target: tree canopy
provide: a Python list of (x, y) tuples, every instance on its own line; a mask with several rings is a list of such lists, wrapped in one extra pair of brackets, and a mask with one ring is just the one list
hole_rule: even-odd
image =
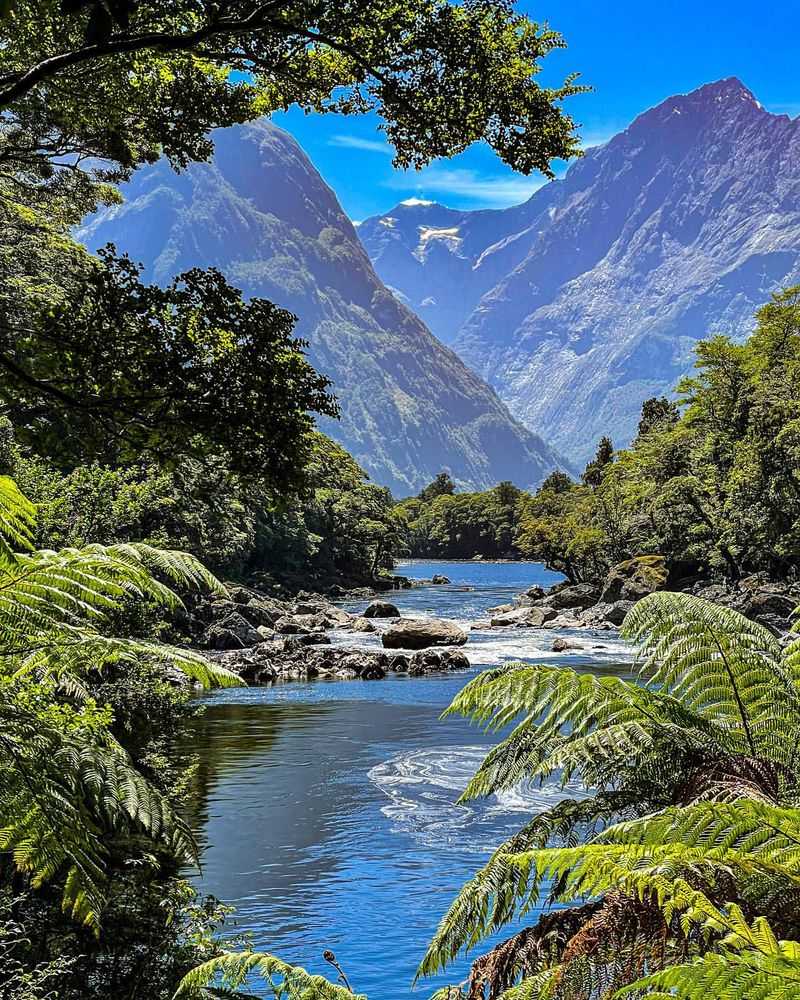
[(299, 485), (310, 450), (311, 411), (336, 416), (337, 410), (327, 379), (314, 372), (302, 353), (304, 343), (291, 337), (295, 317), (261, 298), (246, 302), (218, 271), (195, 269), (179, 276), (166, 289), (141, 284), (137, 266), (108, 250), (69, 285), (61, 301), (7, 321), (0, 335), (1, 400), (21, 440), (69, 467), (91, 460), (118, 467), (143, 455), (173, 463), (178, 455), (222, 455), (231, 471), (260, 479), (267, 486), (283, 489)]
[(163, 153), (177, 166), (209, 156), (209, 129), (258, 117), (297, 103), (312, 111), (378, 112), (399, 166), (419, 166), (483, 139), (511, 166), (526, 173), (536, 168), (551, 175), (550, 161), (579, 152), (572, 119), (561, 110), (561, 101), (579, 90), (571, 77), (559, 88), (544, 88), (535, 81), (544, 56), (564, 43), (559, 35), (528, 20), (507, 0), (469, 0), (459, 5), (440, 0), (396, 0), (378, 5), (362, 0), (311, 2), (304, 0), (237, 0), (223, 5), (195, 0), (79, 0), (58, 4), (43, 0), (10, 0), (3, 5), (0, 57), (0, 106), (3, 110), (1, 161), (43, 182), (64, 166), (88, 166), (90, 156), (110, 164), (116, 176)]

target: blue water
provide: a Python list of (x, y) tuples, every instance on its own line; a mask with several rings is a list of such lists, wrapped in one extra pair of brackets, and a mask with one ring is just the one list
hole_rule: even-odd
[[(199, 754), (198, 827), (204, 851), (199, 887), (236, 906), (236, 930), (251, 932), (254, 946), (326, 976), (332, 971), (321, 958), (322, 950), (332, 948), (356, 991), (369, 994), (372, 1000), (409, 998), (413, 974), (441, 915), (459, 888), (497, 844), (525, 822), (526, 818), (564, 795), (582, 794), (578, 788), (520, 788), (467, 808), (454, 803), (492, 741), (459, 719), (439, 720), (440, 713), (480, 665), (514, 658), (532, 661), (547, 658), (587, 670), (626, 673), (629, 657), (627, 646), (608, 632), (579, 638), (587, 648), (573, 655), (551, 653), (552, 631), (510, 630), (501, 632), (473, 631), (464, 649), (476, 668), (468, 672), (411, 678), (395, 675), (381, 681), (322, 681), (265, 688), (233, 689), (212, 694), (193, 734), (193, 747)], [(398, 572), (420, 578), (443, 572), (453, 584), (401, 592), (391, 596), (405, 614), (442, 616), (468, 624), (530, 585), (556, 579), (536, 563), (423, 563), (398, 566)], [(416, 992), (426, 997), (437, 986), (463, 979), (470, 960), (462, 958), (442, 977), (422, 983)], [(334, 637), (350, 645), (375, 645), (379, 638), (361, 634)], [(366, 600), (345, 605), (361, 611)]]

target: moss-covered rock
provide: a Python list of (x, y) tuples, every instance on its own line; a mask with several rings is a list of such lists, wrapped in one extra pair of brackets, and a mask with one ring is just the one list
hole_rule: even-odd
[(664, 557), (660, 555), (642, 555), (616, 564), (609, 572), (605, 580), (601, 597), (602, 602), (612, 603), (620, 600), (629, 601), (637, 601), (655, 591), (662, 589), (666, 586), (668, 575)]

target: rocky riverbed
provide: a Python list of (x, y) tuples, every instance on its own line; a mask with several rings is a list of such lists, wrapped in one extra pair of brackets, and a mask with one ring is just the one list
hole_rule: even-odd
[[(471, 660), (462, 649), (477, 632), (483, 637), (520, 630), (556, 633), (548, 647), (552, 654), (602, 649), (601, 637), (615, 637), (627, 613), (638, 600), (669, 585), (661, 558), (649, 555), (614, 566), (602, 585), (560, 582), (548, 587), (533, 585), (503, 604), (486, 609), (485, 617), (468, 622), (404, 613), (385, 595), (367, 590), (338, 594), (336, 600), (327, 595), (302, 593), (292, 600), (282, 600), (250, 588), (230, 585), (228, 598), (203, 599), (193, 609), (188, 622), (194, 643), (251, 684), (268, 684), (283, 680), (334, 679), (381, 679), (391, 673), (418, 676), (427, 673), (468, 669)], [(683, 589), (734, 608), (780, 635), (787, 634), (793, 613), (800, 600), (800, 587), (750, 577), (735, 586), (696, 581)], [(424, 581), (428, 589), (450, 585), (448, 577), (441, 575)], [(346, 597), (350, 610), (341, 606)]]

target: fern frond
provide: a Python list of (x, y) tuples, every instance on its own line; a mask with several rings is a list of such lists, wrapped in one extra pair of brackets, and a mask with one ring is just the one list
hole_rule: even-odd
[(733, 610), (688, 594), (660, 592), (649, 595), (631, 609), (623, 626), (623, 635), (637, 643), (640, 649), (639, 673), (649, 684), (666, 690), (689, 710), (708, 719), (735, 727), (746, 740), (749, 753), (783, 761), (790, 759), (796, 741), (792, 731), (800, 727), (800, 691), (783, 661), (780, 643), (769, 630)]
[(363, 995), (356, 995), (342, 986), (337, 985), (318, 975), (312, 975), (302, 968), (290, 965), (267, 953), (246, 951), (242, 952), (227, 952), (202, 964), (189, 972), (180, 983), (173, 1000), (198, 1000), (215, 995), (207, 989), (217, 979), (224, 988), (234, 991), (233, 996), (239, 996), (237, 990), (246, 983), (250, 975), (257, 973), (278, 1000), (367, 1000)]
[(646, 996), (674, 1000), (708, 1000), (713, 997), (734, 1000), (795, 1000), (800, 996), (800, 945), (792, 941), (776, 942), (774, 951), (767, 953), (757, 950), (749, 949), (736, 953), (724, 950), (719, 953), (709, 953), (693, 962), (673, 966), (637, 980), (615, 993), (615, 998), (638, 997)]

